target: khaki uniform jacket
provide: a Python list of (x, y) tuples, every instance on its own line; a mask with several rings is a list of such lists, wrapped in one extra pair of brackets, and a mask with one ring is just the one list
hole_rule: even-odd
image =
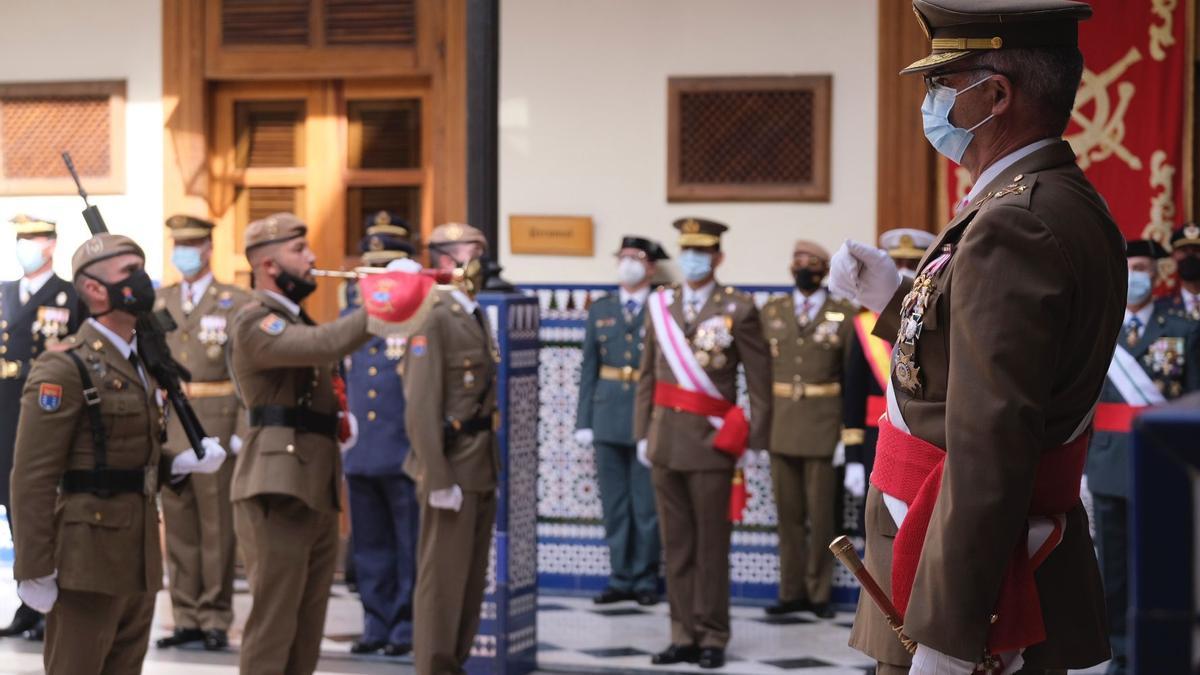
[[(340, 410), (332, 388), (332, 376), (338, 359), (366, 343), (369, 338), (365, 311), (359, 310), (325, 326), (308, 325), (274, 298), (264, 292), (254, 292), (254, 300), (243, 307), (234, 320), (231, 338), (231, 368), (247, 411), (265, 405), (296, 407), (305, 391), (311, 395), (310, 410), (333, 416)], [(252, 427), (243, 441), (232, 480), (231, 498), (234, 502), (263, 494), (280, 494), (296, 497), (316, 511), (335, 511), (339, 509), (338, 488), (341, 478), (341, 456), (336, 438), (283, 426)]]
[[(840, 439), (842, 421), (842, 395), (805, 396), (804, 385), (834, 385), (841, 388), (846, 351), (855, 338), (853, 321), (856, 311), (849, 305), (828, 296), (812, 321), (802, 328), (797, 321), (794, 296), (790, 294), (770, 300), (763, 308), (765, 333), (771, 352), (774, 389), (773, 407), (770, 452), (789, 456), (817, 458), (831, 458)], [(783, 388), (790, 388), (792, 393), (783, 392)]]
[[(192, 374), (191, 384), (204, 383), (231, 384), (226, 355), (232, 321), (240, 308), (250, 300), (250, 294), (238, 287), (219, 283), (214, 280), (209, 285), (200, 302), (187, 313), (183, 312), (181, 284), (176, 283), (161, 289), (157, 295), (157, 308), (165, 308), (179, 326), (166, 336), (173, 356)], [(244, 439), (248, 431), (247, 417), (239, 399), (232, 391), (226, 395), (215, 396), (198, 389), (189, 393), (189, 400), (207, 434), (218, 438), (227, 450), (230, 436), (235, 434)], [(169, 416), (166, 447), (176, 452), (186, 450), (190, 445), (176, 416)]]
[[(85, 408), (83, 388), (76, 364), (66, 352), (47, 351), (35, 361), (22, 397), (12, 480), (15, 562), (14, 575), (17, 580), (40, 578), (57, 571), (59, 588), (116, 595), (159, 591), (162, 577), (158, 514), (155, 494), (120, 493), (104, 499), (89, 493), (58, 494), (59, 484), (66, 470), (91, 470), (94, 466), (92, 431)], [(147, 390), (133, 365), (89, 322), (64, 342), (82, 359), (100, 396), (100, 408), (107, 437), (107, 466), (112, 469), (138, 470), (154, 466), (159, 473), (159, 483), (151, 486), (152, 493), (169, 475), (171, 457), (161, 453), (162, 412), (153, 379), (147, 374), (151, 389)], [(61, 386), (61, 397), (56, 406), (52, 394)]]
[[(738, 363), (744, 366), (750, 406), (750, 430), (748, 448), (763, 449), (767, 447), (772, 416), (771, 401), (770, 360), (757, 309), (751, 297), (730, 287), (716, 285), (690, 329), (684, 325), (682, 289), (676, 288), (669, 313), (684, 331), (691, 347), (706, 355), (700, 359), (705, 371), (726, 400), (737, 401)], [(646, 334), (635, 407), (635, 439), (648, 439), (648, 454), (654, 466), (676, 471), (732, 470), (737, 461), (733, 456), (713, 448), (715, 430), (705, 416), (655, 406), (653, 402), (655, 385), (658, 381), (677, 384), (669, 365), (658, 344), (648, 306), (646, 314)], [(713, 319), (724, 324), (732, 338), (731, 345), (722, 349), (700, 349), (693, 344), (699, 326)], [(656, 301), (653, 292), (648, 302)]]
[(444, 424), (447, 419), (466, 421), (480, 416), (493, 417), (496, 411), (496, 380), (498, 359), (490, 332), (446, 290), (438, 289), (429, 316), (410, 338), (403, 364), (403, 382), (406, 402), (405, 423), (412, 447), (404, 464), (404, 471), (417, 482), (419, 490), (424, 494), (458, 485), (464, 492), (490, 492), (495, 489), (499, 473), (499, 452), (495, 433), (458, 434), (449, 448), (445, 443)]
[[(914, 396), (899, 386), (893, 366), (892, 383), (903, 418), (914, 435), (947, 450), (941, 487), (923, 548), (904, 625), (907, 634), (918, 642), (961, 659), (981, 658), (1003, 573), (1019, 539), (1025, 537), (1029, 502), (1040, 455), (1066, 443), (1099, 398), (1122, 321), (1127, 285), (1124, 240), (1102, 199), (1076, 165), (1070, 145), (1059, 141), (1016, 162), (952, 221), (921, 263), (922, 268), (948, 244), (957, 242), (951, 262), (939, 276), (915, 351), (923, 385)], [(1027, 668), (1082, 668), (1105, 660), (1109, 654), (1101, 583), (1085, 510), (1080, 503), (1068, 513), (1064, 539), (1036, 572), (1047, 640), (1025, 651)], [(881, 316), (874, 333), (886, 340), (896, 340), (902, 300), (911, 283), (905, 282)], [(867, 612), (879, 640), (895, 640), (877, 612)], [(896, 527), (879, 500), (875, 500), (883, 534), (894, 536)]]

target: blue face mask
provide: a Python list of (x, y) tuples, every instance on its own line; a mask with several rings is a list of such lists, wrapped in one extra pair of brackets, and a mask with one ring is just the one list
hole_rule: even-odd
[(1130, 271), (1128, 274), (1128, 285), (1127, 298), (1128, 304), (1133, 305), (1140, 304), (1147, 300), (1152, 292), (1153, 284), (1153, 280), (1149, 272), (1141, 271)]
[(190, 246), (176, 246), (173, 251), (172, 256), (172, 262), (174, 265), (184, 277), (192, 277), (202, 269), (203, 263), (201, 251), (198, 247)]
[(690, 249), (685, 249), (679, 254), (678, 264), (686, 280), (693, 282), (703, 280), (712, 273), (712, 254)]
[(38, 241), (22, 238), (16, 240), (16, 252), (19, 263), (25, 274), (30, 274), (41, 268), (46, 263), (45, 249), (45, 245)]
[(960, 163), (965, 151), (973, 139), (973, 131), (992, 119), (995, 115), (989, 115), (977, 124), (968, 129), (958, 128), (950, 122), (949, 116), (958, 95), (976, 87), (990, 79), (987, 77), (959, 91), (945, 86), (932, 85), (921, 106), (924, 134), (935, 150), (957, 164)]

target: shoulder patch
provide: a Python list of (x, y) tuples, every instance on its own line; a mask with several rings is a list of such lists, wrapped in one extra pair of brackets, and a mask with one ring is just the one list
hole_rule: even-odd
[(423, 335), (416, 335), (409, 340), (408, 351), (409, 354), (415, 357), (424, 357), (427, 351), (427, 338)]
[(276, 314), (272, 313), (265, 316), (259, 324), (260, 329), (265, 333), (271, 336), (278, 336), (285, 330), (287, 323), (283, 318)]
[(61, 385), (50, 383), (43, 383), (40, 385), (38, 401), (40, 408), (47, 412), (55, 412), (60, 408), (62, 400), (62, 394), (63, 390)]

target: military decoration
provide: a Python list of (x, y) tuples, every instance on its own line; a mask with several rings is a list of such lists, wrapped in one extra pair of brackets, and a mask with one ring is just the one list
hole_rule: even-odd
[(914, 280), (911, 290), (902, 301), (900, 315), (901, 319), (894, 354), (894, 371), (897, 381), (904, 390), (910, 394), (915, 394), (920, 388), (920, 368), (916, 361), (916, 346), (923, 328), (925, 316), (933, 296), (936, 278), (950, 260), (953, 253), (953, 245), (947, 244), (940, 255), (929, 263)]
[(727, 361), (727, 357), (723, 354), (724, 350), (733, 344), (733, 336), (731, 330), (731, 319), (724, 316), (715, 316), (704, 321), (697, 328), (691, 344), (696, 348), (695, 357), (701, 367), (707, 367), (711, 364), (716, 368), (721, 368)]
[(38, 401), (40, 408), (47, 412), (55, 412), (60, 408), (62, 399), (62, 386), (57, 384), (47, 383), (43, 383), (40, 385)]
[(1185, 361), (1184, 338), (1180, 337), (1163, 337), (1154, 341), (1150, 346), (1145, 358), (1152, 372), (1164, 378), (1182, 378), (1184, 371)]
[(56, 339), (66, 334), (70, 317), (70, 310), (66, 308), (41, 306), (38, 310), (36, 319), (32, 324), (31, 329), (34, 336), (40, 335), (47, 339)]
[(216, 360), (223, 356), (223, 347), (228, 340), (227, 325), (227, 317), (220, 315), (208, 315), (201, 317), (198, 338), (206, 347), (206, 354), (209, 359)]
[(407, 344), (407, 340), (405, 336), (399, 335), (390, 335), (386, 337), (385, 357), (392, 361), (399, 360), (404, 356)]
[(818, 324), (814, 330), (813, 335), (813, 340), (819, 344), (827, 344), (835, 348), (839, 343), (840, 339), (838, 332), (840, 323), (827, 320)]
[(55, 298), (55, 304), (61, 307), (65, 305), (67, 301), (68, 297), (65, 291), (60, 291)]

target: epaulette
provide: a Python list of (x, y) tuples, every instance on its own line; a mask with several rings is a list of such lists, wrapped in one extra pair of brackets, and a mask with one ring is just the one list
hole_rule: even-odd
[(78, 348), (83, 345), (77, 339), (75, 335), (71, 335), (66, 338), (55, 343), (46, 345), (46, 351), (49, 352), (63, 353)]
[(1013, 176), (1008, 184), (983, 196), (980, 207), (980, 211), (994, 204), (1006, 206), (1014, 206), (1025, 209), (1029, 209), (1031, 200), (1038, 174), (1032, 173), (1028, 174), (1017, 174)]

